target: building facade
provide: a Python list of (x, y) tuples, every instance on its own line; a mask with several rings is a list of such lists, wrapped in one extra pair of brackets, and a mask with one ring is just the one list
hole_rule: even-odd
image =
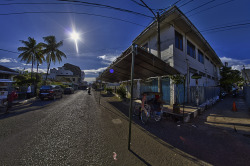
[[(74, 84), (80, 84), (84, 81), (85, 75), (84, 71), (80, 71), (82, 70), (77, 66), (67, 63), (57, 69), (56, 68), (50, 69), (50, 74), (48, 75), (48, 79), (61, 81), (66, 82), (70, 82)], [(47, 75), (43, 75), (44, 80), (46, 76)]]
[[(186, 16), (175, 6), (174, 6), (160, 16), (160, 49), (161, 57), (159, 57), (172, 67), (178, 70), (181, 74), (186, 76), (186, 80), (187, 94), (191, 86), (196, 86), (196, 81), (190, 77), (195, 73), (199, 73), (202, 77), (198, 81), (198, 86), (208, 87), (215, 86), (219, 85), (219, 81), (220, 77), (219, 70), (223, 65), (221, 61), (215, 52), (201, 34)], [(157, 26), (157, 22), (155, 21), (146, 28), (133, 42), (158, 57)], [(171, 96), (170, 103), (173, 104), (175, 100), (176, 92), (176, 87), (170, 82)], [(190, 97), (188, 93), (188, 98)]]

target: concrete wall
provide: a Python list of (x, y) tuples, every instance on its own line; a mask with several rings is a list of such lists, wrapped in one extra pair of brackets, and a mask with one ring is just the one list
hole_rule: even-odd
[[(161, 27), (161, 58), (167, 63), (179, 71), (183, 74), (187, 74), (187, 91), (190, 92), (188, 86), (196, 86), (195, 80), (190, 77), (196, 72), (192, 72), (190, 68), (194, 68), (197, 73), (201, 72), (206, 74), (198, 81), (198, 85), (206, 87), (207, 86), (215, 86), (219, 83), (217, 79), (219, 78), (219, 67), (212, 64), (216, 64), (210, 60), (212, 59), (198, 46), (201, 44), (195, 42), (176, 27), (172, 25), (166, 25), (163, 27)], [(138, 45), (143, 46), (148, 43), (148, 51), (156, 56), (157, 56), (157, 33), (156, 31), (149, 37), (145, 37), (141, 43), (137, 43)], [(175, 30), (180, 33), (183, 37), (183, 50), (179, 50), (179, 49), (175, 47)], [(191, 42), (195, 46), (196, 58), (190, 57), (192, 56), (187, 55), (187, 40)], [(173, 104), (175, 101), (176, 91), (176, 87), (170, 79), (170, 104)], [(204, 56), (204, 64), (198, 61), (198, 49), (202, 52)], [(206, 76), (209, 74), (210, 78)], [(188, 95), (190, 98), (189, 94)]]
[[(216, 80), (212, 79), (212, 77), (216, 78), (220, 77), (219, 76), (219, 68), (218, 66), (214, 66), (215, 63), (210, 60), (209, 55), (208, 55), (190, 38), (187, 36), (176, 27), (175, 26), (175, 30), (181, 34), (182, 34), (183, 38), (183, 50), (178, 49), (174, 46), (173, 52), (174, 56), (173, 58), (174, 62), (174, 66), (173, 67), (175, 68), (183, 74), (187, 74), (189, 79), (188, 80), (190, 86), (195, 86), (195, 80), (192, 80), (191, 77), (193, 73), (189, 71), (191, 67), (192, 68), (195, 69), (198, 73), (201, 72), (211, 76), (210, 78), (206, 77), (202, 77), (198, 82), (200, 87), (201, 86), (215, 86), (219, 83)], [(192, 57), (187, 54), (187, 40), (189, 41), (195, 46), (196, 58)], [(204, 64), (198, 61), (198, 50), (199, 50), (203, 53), (204, 57)], [(207, 58), (208, 56), (209, 60), (207, 60), (206, 56)], [(175, 33), (173, 30), (173, 34)]]

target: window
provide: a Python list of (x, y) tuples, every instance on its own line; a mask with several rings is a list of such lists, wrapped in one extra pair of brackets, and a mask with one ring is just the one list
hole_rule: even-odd
[(204, 64), (204, 57), (203, 53), (199, 50), (198, 51), (198, 61)]
[(179, 33), (176, 31), (175, 32), (175, 47), (181, 50), (183, 50), (183, 36)]
[(211, 79), (211, 76), (209, 75), (207, 75), (207, 78)]
[(75, 78), (73, 78), (73, 81), (75, 81)]
[(195, 60), (196, 58), (195, 47), (191, 42), (187, 41), (187, 54), (194, 58)]
[(147, 51), (148, 51), (148, 43), (145, 44), (141, 47)]

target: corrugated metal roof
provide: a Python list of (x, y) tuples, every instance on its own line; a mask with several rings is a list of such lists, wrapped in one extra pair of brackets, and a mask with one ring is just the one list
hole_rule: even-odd
[[(146, 79), (150, 77), (162, 76), (179, 74), (179, 72), (159, 58), (152, 54), (139, 47), (136, 47), (135, 53), (134, 66), (134, 79)], [(108, 67), (97, 79), (98, 80), (102, 80), (108, 82), (117, 82), (129, 80), (131, 79), (131, 74), (132, 52), (132, 46), (131, 46)], [(113, 68), (113, 73), (109, 71)]]

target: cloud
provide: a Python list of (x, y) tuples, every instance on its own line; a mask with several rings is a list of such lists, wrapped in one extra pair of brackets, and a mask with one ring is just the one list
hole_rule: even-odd
[(2, 58), (4, 59), (0, 59), (0, 63), (17, 63), (17, 60), (12, 58)]
[(103, 64), (104, 64), (108, 65), (116, 59), (119, 55), (103, 55), (101, 56), (96, 57), (100, 59), (101, 59)]
[[(22, 70), (26, 71), (31, 72), (31, 68), (15, 67), (12, 67), (14, 68), (10, 68), (14, 70), (19, 70), (24, 71)], [(39, 68), (38, 71), (38, 73), (47, 73), (47, 69), (45, 69)], [(33, 68), (33, 71), (35, 74), (37, 70)]]
[(88, 82), (92, 82), (96, 81), (96, 77), (87, 77), (83, 80)]
[(21, 65), (28, 66), (32, 66), (32, 64), (21, 63), (23, 64)]
[(220, 58), (223, 64), (226, 62), (228, 62), (228, 66), (235, 70), (240, 70), (243, 68), (243, 64), (247, 70), (248, 67), (250, 70), (250, 59), (247, 59), (241, 60), (225, 57), (221, 57), (223, 58)]
[(86, 75), (93, 74), (98, 74), (98, 73), (103, 71), (108, 67), (104, 67), (102, 68), (96, 69), (82, 70), (84, 71)]

